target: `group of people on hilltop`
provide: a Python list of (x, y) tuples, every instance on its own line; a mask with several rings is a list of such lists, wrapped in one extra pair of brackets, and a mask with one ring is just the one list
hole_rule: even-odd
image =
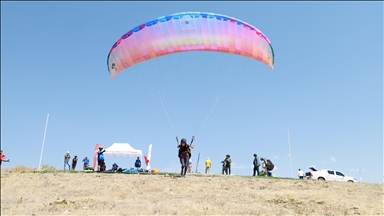
[[(103, 146), (101, 146), (99, 147), (98, 156), (98, 171), (106, 171), (106, 167), (104, 159), (104, 155), (102, 154), (107, 150), (103, 149)], [(117, 163), (115, 161), (112, 165), (112, 168), (108, 171), (113, 172), (123, 171), (123, 169), (119, 167)], [(134, 167), (137, 168), (141, 168), (141, 162), (140, 157), (137, 157), (136, 161), (135, 159)]]
[[(191, 145), (188, 145), (186, 140), (187, 139), (183, 138), (180, 143), (177, 147), (179, 149), (178, 154), (178, 156), (180, 160), (181, 167), (181, 171), (180, 173), (181, 177), (186, 177), (187, 169), (189, 173), (192, 160), (191, 162), (190, 156), (191, 158), (191, 149), (195, 147)], [(253, 163), (254, 166), (253, 171), (253, 176), (258, 176), (262, 174), (267, 176), (271, 176), (271, 172), (274, 168), (274, 165), (270, 159), (262, 158), (258, 158), (257, 154), (253, 154), (254, 158)], [(229, 154), (228, 153), (223, 161), (221, 161), (222, 165), (222, 174), (231, 175), (231, 168), (232, 160)], [(208, 156), (205, 162), (206, 167), (205, 172), (207, 174), (211, 173), (210, 172), (211, 164), (211, 161)], [(260, 166), (262, 166), (263, 171), (261, 173), (260, 170)]]
[(271, 172), (274, 168), (274, 165), (270, 159), (262, 158), (259, 159), (257, 155), (257, 154), (252, 155), (254, 156), (253, 165), (254, 165), (253, 172), (253, 176), (256, 176), (256, 171), (258, 176), (261, 174), (259, 168), (261, 165), (263, 170), (263, 174), (264, 174), (268, 176), (271, 176)]
[[(122, 171), (127, 170), (120, 167), (119, 166), (116, 162), (114, 162), (111, 169), (107, 171), (112, 172), (124, 172)], [(141, 162), (140, 157), (136, 157), (138, 158), (136, 159), (134, 164), (134, 168), (139, 169), (141, 169)], [(104, 169), (103, 171), (105, 171)]]
[[(69, 160), (71, 159), (71, 156), (69, 151), (68, 150), (64, 156), (64, 171), (68, 165), (68, 170), (75, 170), (78, 160), (78, 158), (76, 154), (72, 160), (73, 161)], [(89, 166), (89, 161), (88, 157), (86, 157), (81, 161), (84, 162), (83, 169), (86, 170)], [(71, 161), (71, 165), (70, 162)]]
[[(106, 166), (103, 152), (107, 151), (102, 147), (104, 146), (99, 146), (99, 148), (97, 154), (97, 163), (98, 161), (97, 171), (102, 172), (102, 171), (106, 171)], [(71, 170), (75, 170), (77, 163), (78, 159), (75, 155), (70, 166), (70, 162), (69, 164), (71, 158), (70, 153), (68, 150), (64, 156), (64, 169), (65, 171), (67, 164), (68, 166), (68, 170), (73, 169)], [(91, 167), (90, 166), (90, 162), (87, 156), (82, 160), (83, 164), (83, 170), (95, 170)], [(136, 168), (141, 168), (141, 161), (139, 157), (137, 157), (137, 158), (134, 165)], [(117, 171), (119, 167), (115, 162), (112, 166), (111, 172), (112, 171)]]
[[(191, 151), (194, 147), (193, 145), (189, 145), (188, 146), (187, 141), (185, 138), (181, 139), (180, 144), (176, 147), (179, 149), (178, 152), (178, 156), (180, 161), (181, 167), (181, 171), (180, 173), (181, 177), (186, 177), (186, 175), (187, 171), (191, 172), (192, 163), (191, 156)], [(223, 175), (224, 173), (224, 166), (225, 168), (225, 172), (230, 175), (231, 171), (231, 160), (230, 155), (226, 155), (226, 157), (222, 163), (223, 163)], [(206, 175), (210, 173), (211, 162), (209, 158), (210, 157), (208, 157), (205, 162), (206, 167), (205, 171)]]
[[(191, 171), (191, 150), (195, 146), (189, 145), (184, 137), (180, 143), (177, 147), (179, 149), (178, 154), (180, 161), (181, 167), (181, 171), (180, 173), (181, 177), (186, 177), (186, 173)], [(258, 158), (257, 154), (253, 154), (254, 158), (253, 163), (254, 166), (253, 171), (253, 176), (257, 176), (261, 175), (260, 166), (262, 167), (263, 171), (263, 175), (271, 176), (271, 172), (274, 168), (274, 165), (270, 159), (262, 158)], [(64, 156), (64, 171), (67, 165), (69, 169), (75, 170), (78, 160), (77, 155), (73, 157), (71, 166), (69, 162), (71, 157), (69, 150)], [(228, 153), (222, 162), (222, 174), (231, 175), (231, 167), (232, 159)], [(105, 171), (106, 167), (103, 153), (106, 151), (101, 145), (98, 151), (98, 167), (97, 171)], [(83, 169), (88, 171), (88, 169), (93, 170), (89, 165), (89, 160), (87, 156), (81, 161), (84, 162)], [(208, 156), (205, 162), (206, 167), (205, 172), (207, 174), (210, 174), (211, 162)], [(141, 162), (139, 157), (136, 158), (135, 165), (136, 168), (141, 168)], [(118, 168), (118, 164), (114, 163), (111, 170), (115, 172)], [(299, 177), (303, 179), (303, 173), (299, 168)], [(5, 157), (1, 150), (1, 157), (2, 162)]]
[[(68, 150), (64, 156), (64, 171), (68, 165), (68, 170), (75, 170), (78, 160), (78, 158), (76, 154), (72, 160), (71, 160), (71, 156), (69, 151)], [(91, 168), (90, 166), (90, 162), (87, 156), (82, 159), (83, 165), (83, 170), (93, 170), (92, 166)], [(101, 160), (104, 161), (103, 156), (101, 156)], [(70, 164), (70, 160), (71, 162)]]

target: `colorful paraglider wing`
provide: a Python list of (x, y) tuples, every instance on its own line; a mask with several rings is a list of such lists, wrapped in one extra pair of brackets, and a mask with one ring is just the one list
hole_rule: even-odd
[(272, 69), (274, 64), (274, 52), (269, 40), (262, 32), (250, 24), (234, 18), (218, 14), (197, 12), (185, 12), (162, 17), (146, 22), (135, 27), (123, 35), (112, 47), (108, 55), (107, 60), (108, 69), (112, 77), (115, 77), (118, 73), (127, 68), (146, 60), (173, 53), (188, 51), (210, 51), (230, 53), (248, 57), (262, 62), (266, 64)]

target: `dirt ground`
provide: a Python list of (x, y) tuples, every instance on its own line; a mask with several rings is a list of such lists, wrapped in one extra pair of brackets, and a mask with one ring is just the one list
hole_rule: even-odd
[(384, 197), (383, 184), (330, 182), (312, 180), (284, 179), (262, 177), (192, 174), (182, 179), (176, 174), (166, 173), (154, 174), (89, 173), (68, 171), (38, 172), (28, 168), (1, 169), (1, 215), (383, 215)]

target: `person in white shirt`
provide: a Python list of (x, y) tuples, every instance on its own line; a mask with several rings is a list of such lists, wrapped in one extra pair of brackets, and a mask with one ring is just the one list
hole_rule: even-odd
[(305, 178), (304, 177), (304, 173), (303, 170), (302, 172), (300, 168), (298, 171), (298, 177), (301, 179)]
[(188, 173), (192, 173), (192, 165), (193, 161), (191, 157), (188, 162), (188, 166), (187, 171)]

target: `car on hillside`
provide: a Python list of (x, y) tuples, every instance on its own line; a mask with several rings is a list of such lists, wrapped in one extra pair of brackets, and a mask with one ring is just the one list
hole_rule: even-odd
[(311, 171), (306, 173), (306, 177), (309, 179), (313, 179), (327, 181), (333, 181), (352, 182), (358, 182), (358, 180), (357, 179), (346, 175), (339, 171), (331, 169), (327, 169), (317, 170), (313, 167), (309, 167), (309, 168)]

